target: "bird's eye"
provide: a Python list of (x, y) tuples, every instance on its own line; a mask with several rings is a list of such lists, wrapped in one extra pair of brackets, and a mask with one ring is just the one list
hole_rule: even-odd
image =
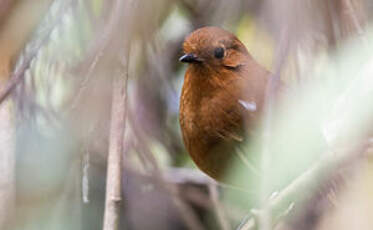
[(214, 52), (214, 56), (219, 59), (223, 58), (224, 56), (224, 48), (220, 47), (219, 47), (215, 49)]

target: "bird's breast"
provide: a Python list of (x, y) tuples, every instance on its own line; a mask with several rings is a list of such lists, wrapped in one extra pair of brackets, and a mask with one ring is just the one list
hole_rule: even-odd
[(229, 92), (229, 89), (210, 90), (209, 94), (205, 94), (193, 91), (193, 89), (186, 80), (184, 84), (180, 104), (180, 123), (185, 145), (192, 158), (199, 168), (212, 177), (217, 178), (221, 175), (224, 168), (226, 168), (226, 164), (229, 160), (234, 144), (241, 139), (238, 131), (242, 126), (242, 116), (239, 105), (236, 101), (238, 100), (238, 93)]

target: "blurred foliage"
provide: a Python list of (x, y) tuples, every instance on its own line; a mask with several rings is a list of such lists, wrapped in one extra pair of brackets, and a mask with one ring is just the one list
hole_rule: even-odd
[(247, 15), (242, 18), (242, 19), (237, 26), (237, 30), (236, 34), (240, 40), (244, 43), (249, 52), (253, 57), (256, 60), (261, 64), (267, 69), (272, 71), (274, 46), (274, 42), (272, 39), (270, 34), (257, 22), (256, 22), (254, 18)]

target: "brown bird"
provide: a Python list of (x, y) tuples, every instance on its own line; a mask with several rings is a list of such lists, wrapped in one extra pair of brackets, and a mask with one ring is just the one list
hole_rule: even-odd
[[(258, 122), (263, 105), (268, 78), (270, 73), (266, 70), (253, 59), (241, 41), (233, 34), (220, 28), (214, 27), (203, 27), (193, 32), (187, 36), (183, 44), (183, 49), (185, 53), (179, 60), (189, 64), (185, 74), (180, 103), (180, 115), (179, 119), (183, 137), (186, 148), (196, 165), (204, 172), (213, 178), (225, 182), (225, 175), (232, 167), (240, 167), (249, 168), (243, 164), (242, 154), (238, 150), (240, 145), (248, 138), (248, 134), (253, 130)], [(233, 164), (234, 159), (239, 159), (240, 165)]]

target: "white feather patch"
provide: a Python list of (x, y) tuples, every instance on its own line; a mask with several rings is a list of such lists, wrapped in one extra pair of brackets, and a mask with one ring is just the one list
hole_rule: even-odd
[(256, 111), (257, 107), (255, 102), (249, 102), (242, 100), (238, 100), (239, 104), (245, 108), (247, 110), (252, 112)]

